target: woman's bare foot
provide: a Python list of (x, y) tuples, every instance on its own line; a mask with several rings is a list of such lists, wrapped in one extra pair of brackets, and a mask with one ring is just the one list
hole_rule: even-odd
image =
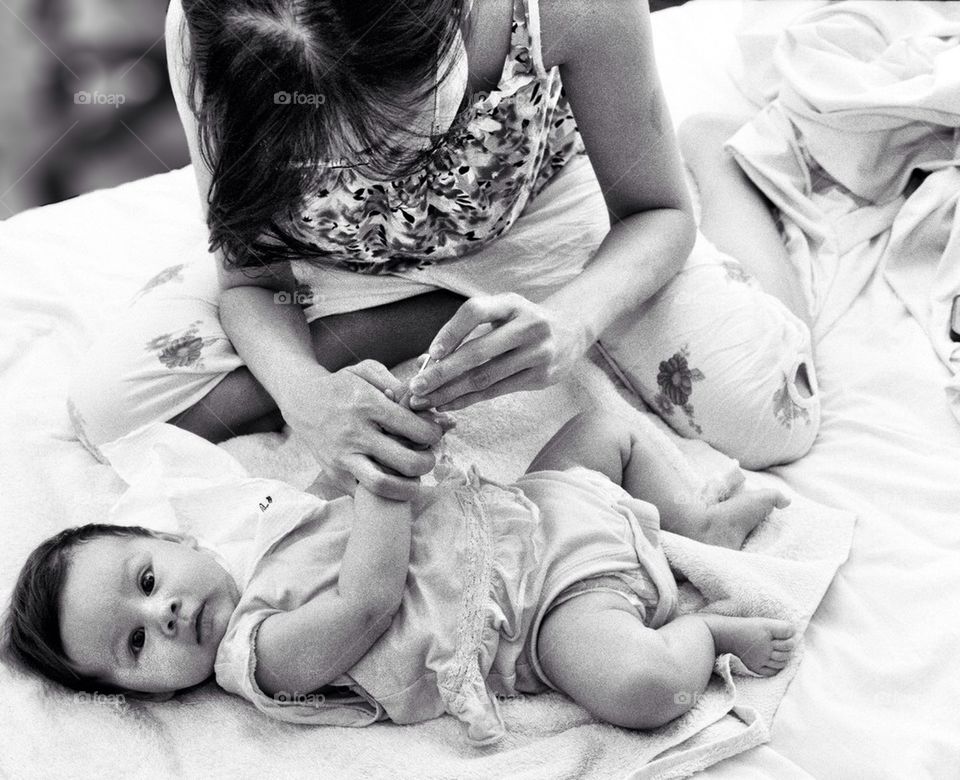
[(731, 653), (737, 656), (749, 670), (762, 676), (773, 676), (786, 666), (799, 640), (791, 623), (782, 620), (766, 618), (736, 617), (697, 613), (706, 623), (713, 636), (717, 654)]
[(687, 535), (696, 540), (709, 544), (735, 549), (740, 549), (748, 535), (776, 508), (785, 508), (791, 501), (778, 490), (770, 489), (742, 491), (721, 502), (707, 506), (702, 512), (702, 516), (696, 519), (692, 525), (695, 530)]

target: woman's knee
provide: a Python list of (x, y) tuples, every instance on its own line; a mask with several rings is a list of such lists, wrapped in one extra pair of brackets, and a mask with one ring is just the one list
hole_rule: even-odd
[(798, 356), (793, 365), (785, 366), (778, 355), (753, 355), (746, 366), (737, 360), (726, 360), (723, 353), (699, 361), (696, 352), (679, 350), (660, 363), (657, 391), (645, 398), (678, 433), (689, 438), (698, 438), (738, 461), (743, 468), (757, 470), (791, 462), (803, 456), (810, 450), (818, 433), (821, 419), (820, 399), (812, 359)]
[(731, 403), (741, 403), (744, 413), (739, 419), (733, 419), (732, 424), (716, 426), (716, 431), (706, 440), (718, 449), (737, 459), (744, 468), (758, 470), (791, 462), (800, 458), (810, 450), (818, 434), (820, 425), (820, 395), (802, 396), (795, 380), (785, 375), (775, 388), (767, 387), (764, 395), (753, 403), (753, 399), (731, 399)]
[[(225, 339), (189, 336), (178, 340), (166, 333), (167, 346), (133, 329), (117, 328), (94, 343), (75, 363), (68, 386), (66, 405), (68, 414), (77, 437), (94, 456), (103, 461), (98, 445), (112, 441), (148, 423), (169, 421), (197, 404), (232, 373), (244, 366)], [(260, 417), (271, 409), (257, 409)]]
[(752, 470), (797, 460), (811, 448), (820, 426), (820, 404), (809, 329), (776, 298), (766, 293), (728, 257), (698, 256), (661, 291), (641, 317), (620, 324), (603, 338), (604, 349), (628, 383), (678, 434), (705, 441)]
[(74, 432), (80, 442), (100, 461), (106, 462), (98, 446), (121, 436), (133, 429), (124, 427), (124, 422), (128, 419), (126, 399), (120, 389), (118, 379), (111, 376), (107, 368), (90, 360), (88, 356), (78, 363), (71, 377), (67, 391), (66, 408)]
[(150, 279), (109, 327), (101, 333), (77, 359), (69, 382), (66, 407), (78, 439), (102, 461), (98, 447), (150, 422), (164, 422), (194, 405), (242, 364), (219, 322), (219, 289), (214, 266), (203, 262), (173, 265)]

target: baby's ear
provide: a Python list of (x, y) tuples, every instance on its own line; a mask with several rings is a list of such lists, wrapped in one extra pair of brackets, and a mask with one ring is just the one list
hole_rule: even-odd
[(193, 535), (184, 534), (179, 537), (180, 543), (184, 544), (191, 548), (195, 550), (198, 549), (199, 545), (198, 541)]

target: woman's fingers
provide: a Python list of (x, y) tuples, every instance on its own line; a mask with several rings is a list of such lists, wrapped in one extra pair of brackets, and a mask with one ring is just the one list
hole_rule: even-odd
[(444, 432), (442, 426), (431, 419), (422, 417), (415, 412), (397, 403), (395, 399), (404, 393), (404, 383), (397, 379), (381, 364), (371, 360), (366, 360), (345, 369), (355, 374), (368, 383), (370, 392), (363, 393), (355, 399), (354, 406), (358, 416), (357, 423), (361, 422), (360, 417), (365, 417), (369, 421), (377, 424), (387, 432), (406, 439), (415, 444), (433, 446), (439, 442)]
[(345, 369), (359, 376), (375, 387), (382, 393), (388, 390), (393, 394), (398, 394), (404, 384), (394, 376), (383, 364), (373, 360), (364, 360)]
[[(497, 373), (505, 368), (494, 369), (491, 364), (506, 353), (517, 351), (515, 358), (524, 364), (517, 366), (516, 370), (529, 367), (536, 358), (525, 351), (520, 359), (520, 347), (534, 346), (539, 336), (537, 324), (514, 319), (483, 335), (473, 339), (462, 345), (444, 360), (432, 363), (423, 373), (411, 382), (410, 388), (417, 402), (412, 401), (413, 408), (424, 408), (437, 405), (451, 400), (461, 393), (479, 390), (504, 378)], [(466, 383), (460, 382), (455, 395), (444, 394), (444, 400), (439, 400), (438, 389), (444, 389), (466, 378), (469, 373), (473, 379)]]
[(431, 450), (414, 450), (383, 431), (375, 431), (370, 434), (368, 445), (363, 451), (384, 467), (395, 472), (400, 476), (418, 477), (429, 473), (435, 465), (436, 459)]
[(508, 293), (498, 295), (476, 296), (467, 300), (438, 332), (427, 352), (433, 360), (438, 360), (454, 352), (468, 335), (481, 324), (502, 321), (512, 317), (525, 300), (517, 294)]
[(415, 412), (396, 403), (382, 396), (375, 408), (370, 411), (369, 419), (381, 427), (386, 432), (408, 440), (415, 444), (430, 446), (438, 444), (444, 433), (443, 427), (432, 419), (422, 417)]
[(381, 431), (370, 433), (368, 444), (363, 451), (352, 453), (338, 459), (338, 465), (324, 470), (322, 484), (333, 487), (337, 491), (352, 495), (358, 482), (376, 494), (400, 500), (408, 500), (416, 496), (419, 485), (419, 476), (429, 473), (435, 465), (435, 456), (430, 452), (410, 450)]
[[(418, 410), (433, 406), (444, 409), (458, 409), (475, 402), (513, 390), (539, 389), (562, 379), (591, 344), (591, 334), (576, 312), (533, 303), (514, 293), (491, 296), (479, 296), (466, 301), (435, 338), (431, 353), (442, 352), (445, 356), (430, 365), (411, 384), (410, 407)], [(476, 329), (481, 326), (491, 331), (477, 334)], [(511, 376), (523, 376), (523, 382), (512, 380)]]
[(538, 376), (536, 369), (526, 369), (490, 386), (483, 390), (461, 396), (454, 401), (437, 408), (440, 412), (454, 411), (466, 408), (478, 402), (514, 392), (530, 389), (537, 386)]
[(392, 498), (408, 499), (416, 495), (419, 488), (419, 477), (434, 468), (434, 454), (421, 448), (436, 445), (443, 436), (443, 427), (429, 415), (422, 415), (398, 405), (387, 397), (388, 391), (396, 395), (403, 385), (380, 363), (365, 361), (334, 373), (318, 372), (312, 393), (307, 387), (284, 412), (293, 429), (303, 432), (323, 472), (317, 480), (326, 492), (354, 493), (358, 480), (373, 492)]
[[(443, 411), (460, 398), (473, 397), (513, 376), (523, 373), (526, 380), (535, 378), (538, 361), (533, 351), (521, 347), (505, 353), (492, 360), (467, 371), (456, 379), (440, 387), (424, 399), (415, 396), (411, 401), (412, 408), (433, 407)], [(535, 386), (529, 384), (519, 389), (533, 390)], [(450, 408), (464, 408), (459, 406)]]
[(354, 454), (345, 458), (345, 464), (353, 474), (357, 481), (372, 493), (389, 499), (405, 501), (416, 499), (419, 489), (420, 479), (388, 474), (368, 457), (360, 454)]

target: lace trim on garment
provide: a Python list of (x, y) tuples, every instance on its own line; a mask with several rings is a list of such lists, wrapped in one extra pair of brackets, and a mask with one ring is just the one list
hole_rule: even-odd
[(454, 659), (437, 678), (438, 689), (447, 711), (468, 725), (468, 739), (477, 744), (489, 744), (500, 740), (507, 732), (496, 701), (489, 694), (478, 660), (478, 650), (482, 645), (486, 618), (485, 603), (489, 592), (493, 565), (493, 548), (489, 520), (479, 488), (479, 476), (472, 466), (467, 476), (468, 482), (457, 494), (463, 513), (469, 538), (466, 585), (460, 601)]

